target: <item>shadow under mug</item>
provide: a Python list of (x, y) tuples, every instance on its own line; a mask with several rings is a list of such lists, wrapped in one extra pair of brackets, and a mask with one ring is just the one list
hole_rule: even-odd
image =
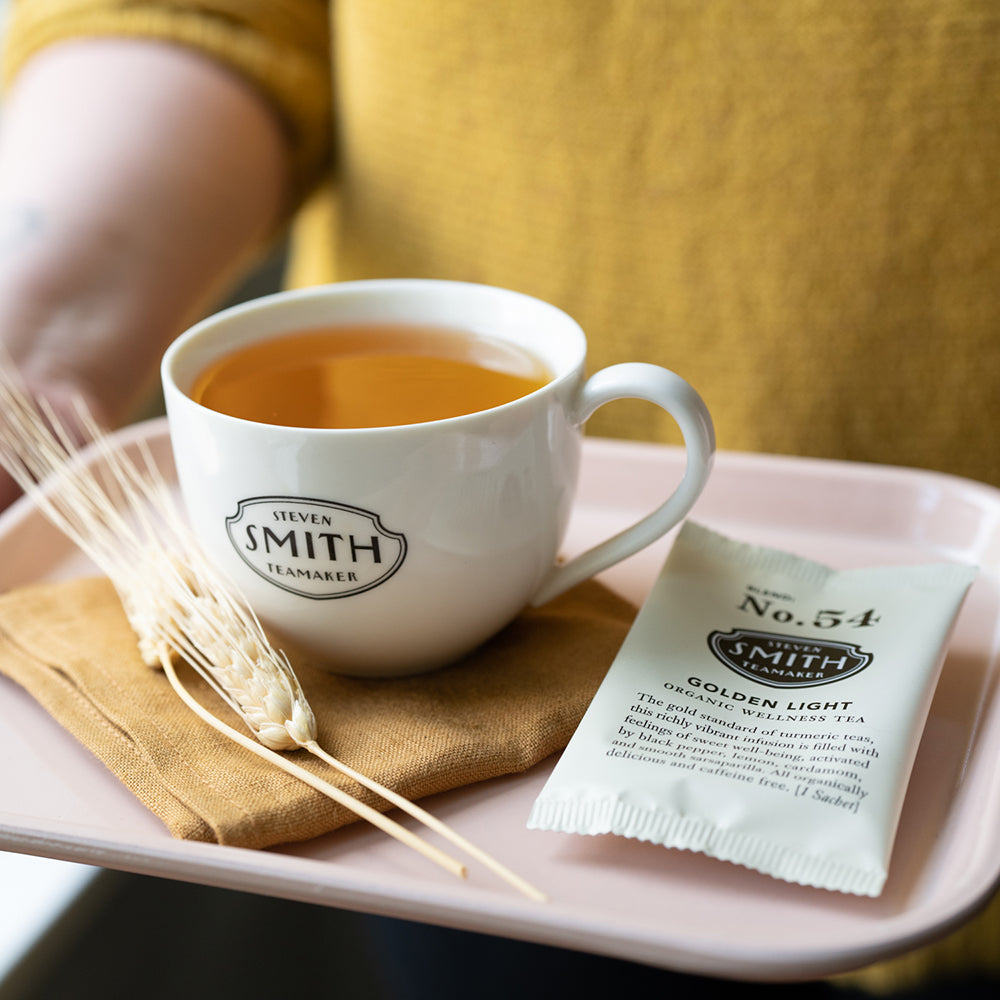
[[(454, 661), (497, 632), (527, 606), (541, 604), (659, 539), (687, 515), (710, 475), (715, 446), (712, 422), (704, 403), (688, 383), (665, 368), (626, 362), (585, 377), (586, 343), (583, 331), (568, 314), (536, 298), (490, 286), (422, 279), (392, 279), (340, 283), (281, 293), (241, 304), (203, 320), (180, 336), (166, 352), (161, 368), (170, 435), (186, 512), (199, 543), (233, 581), (269, 630), (318, 655), (331, 672), (362, 676), (394, 676), (423, 672)], [(343, 323), (385, 323), (448, 327), (513, 343), (540, 359), (554, 377), (542, 387), (512, 402), (466, 415), (423, 423), (357, 429), (278, 426), (236, 418), (204, 407), (189, 396), (196, 377), (214, 360), (243, 345), (306, 329)], [(620, 533), (561, 565), (556, 560), (575, 496), (584, 423), (597, 408), (619, 398), (641, 398), (668, 410), (682, 431), (686, 452), (685, 475), (661, 506)]]

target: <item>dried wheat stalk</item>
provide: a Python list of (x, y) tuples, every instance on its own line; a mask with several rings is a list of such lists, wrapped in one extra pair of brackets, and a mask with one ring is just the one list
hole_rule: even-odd
[[(271, 645), (259, 621), (233, 586), (210, 564), (191, 535), (149, 451), (139, 442), (140, 462), (134, 461), (101, 430), (81, 404), (75, 418), (99, 461), (88, 461), (62, 421), (48, 408), (29, 399), (5, 359), (0, 359), (0, 461), (46, 516), (78, 546), (113, 583), (136, 635), (144, 662), (161, 666), (179, 697), (206, 722), (231, 739), (303, 781), (459, 877), (466, 875), (465, 866), (385, 815), (283, 756), (281, 751), (303, 749), (428, 826), (530, 898), (546, 900), (543, 893), (423, 809), (328, 754), (318, 745), (314, 715), (286, 656)], [(244, 722), (254, 739), (225, 724), (193, 698), (176, 675), (174, 657), (183, 656)]]

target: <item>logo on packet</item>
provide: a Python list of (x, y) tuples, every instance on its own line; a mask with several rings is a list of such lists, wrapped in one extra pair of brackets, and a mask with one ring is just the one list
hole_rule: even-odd
[(350, 505), (333, 501), (283, 496), (267, 496), (240, 500), (236, 513), (226, 518), (227, 533), (237, 553), (253, 571), (279, 588), (306, 598), (322, 600), (353, 596), (375, 588), (391, 577), (405, 560), (407, 547), (405, 535), (383, 527), (379, 514)]
[(792, 688), (817, 686), (834, 682), (857, 674), (871, 663), (872, 655), (854, 644), (825, 640), (818, 640), (736, 628), (726, 633), (715, 631), (708, 636), (708, 645), (713, 653), (725, 666), (744, 677), (769, 686)]

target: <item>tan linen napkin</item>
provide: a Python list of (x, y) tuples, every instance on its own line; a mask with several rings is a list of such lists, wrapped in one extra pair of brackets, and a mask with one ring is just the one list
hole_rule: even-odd
[[(25, 586), (0, 597), (0, 671), (25, 688), (53, 717), (93, 753), (178, 837), (255, 848), (309, 839), (354, 820), (352, 813), (216, 732), (180, 701), (162, 672), (144, 665), (114, 589), (104, 577)], [(592, 581), (539, 609), (529, 610), (479, 650), (456, 665), (414, 678), (366, 681), (332, 676), (298, 655), (292, 663), (318, 719), (320, 745), (347, 764), (412, 799), (527, 768), (565, 746), (605, 674), (635, 615), (631, 605)], [(380, 809), (385, 804), (301, 750), (294, 759)], [(240, 728), (236, 719), (192, 672), (185, 669), (183, 681), (216, 714)]]

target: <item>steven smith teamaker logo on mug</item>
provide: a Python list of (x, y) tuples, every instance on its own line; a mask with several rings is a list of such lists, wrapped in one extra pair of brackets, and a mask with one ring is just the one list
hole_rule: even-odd
[(407, 548), (405, 535), (383, 527), (379, 514), (339, 502), (283, 496), (265, 496), (239, 501), (237, 512), (226, 519), (227, 533), (238, 555), (259, 575), (284, 590), (310, 599), (333, 599), (359, 594), (378, 586), (394, 574), (404, 560)]
[(726, 633), (715, 631), (708, 636), (708, 644), (712, 652), (725, 666), (744, 677), (772, 687), (810, 687), (831, 683), (856, 674), (870, 664), (873, 655), (853, 644), (826, 640), (818, 640), (736, 628)]

